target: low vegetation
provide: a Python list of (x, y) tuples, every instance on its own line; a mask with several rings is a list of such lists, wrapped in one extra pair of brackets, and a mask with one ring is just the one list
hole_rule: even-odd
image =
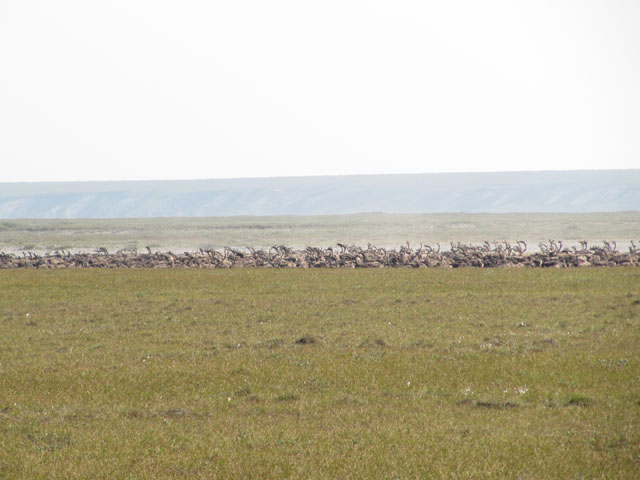
[(2, 270), (0, 283), (0, 479), (181, 478), (520, 478), (637, 478), (640, 460), (640, 271), (636, 266), (601, 269), (264, 269)]
[(287, 216), (268, 217), (262, 216), (181, 218), (105, 219), (40, 219), (0, 220), (0, 249), (8, 253), (34, 250), (40, 253), (57, 250), (75, 251), (105, 247), (110, 251), (136, 248), (142, 251), (148, 246), (155, 250), (179, 252), (210, 248), (221, 249), (225, 246), (266, 248), (283, 244), (296, 249), (303, 249), (309, 245), (326, 247), (337, 242), (364, 247), (369, 243), (384, 247), (398, 247), (409, 241), (412, 245), (440, 243), (447, 246), (452, 239), (465, 243), (497, 242), (521, 239), (532, 245), (551, 239), (562, 239), (569, 245), (585, 239), (593, 243), (606, 239), (618, 241), (620, 248), (627, 248), (623, 243), (640, 237), (640, 211), (576, 214), (549, 213), (483, 214), (450, 213), (430, 214), (390, 214), (374, 213), (345, 215)]

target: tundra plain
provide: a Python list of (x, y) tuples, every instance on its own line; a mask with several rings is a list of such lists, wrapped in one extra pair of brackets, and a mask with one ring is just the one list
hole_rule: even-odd
[(366, 247), (370, 243), (377, 246), (396, 248), (409, 242), (414, 248), (422, 244), (440, 243), (445, 247), (451, 242), (475, 243), (525, 240), (529, 244), (529, 251), (536, 249), (539, 242), (546, 242), (550, 239), (565, 241), (565, 245), (576, 245), (582, 240), (597, 243), (616, 240), (620, 250), (626, 250), (631, 239), (640, 244), (640, 211), (597, 213), (543, 213), (484, 214), (452, 213), (422, 214), (396, 214), (370, 213), (347, 215), (204, 217), (184, 218), (86, 219), (0, 219), (0, 250), (10, 253), (19, 253), (23, 251), (52, 252), (56, 250), (75, 251), (92, 251), (103, 246), (112, 252), (119, 249), (144, 250), (147, 246), (156, 251), (171, 251), (178, 253), (206, 248), (241, 247), (268, 248), (274, 245), (284, 245), (294, 248), (335, 246), (338, 242)]
[(589, 268), (576, 269), (315, 269), (11, 270), (0, 271), (0, 475), (1, 479), (193, 478), (636, 478), (640, 467), (640, 272), (637, 267)]

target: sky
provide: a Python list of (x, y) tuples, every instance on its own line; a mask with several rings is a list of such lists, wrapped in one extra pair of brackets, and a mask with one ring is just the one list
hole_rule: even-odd
[(220, 178), (310, 175), (640, 168), (640, 0), (498, 0), (404, 1), (348, 0), (313, 2), (294, 0), (173, 1), (159, 0), (20, 0), (0, 0), (0, 182)]

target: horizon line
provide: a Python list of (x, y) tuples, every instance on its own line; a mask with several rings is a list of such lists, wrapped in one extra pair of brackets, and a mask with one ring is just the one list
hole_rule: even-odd
[(349, 177), (368, 177), (420, 175), (456, 175), (479, 174), (506, 174), (529, 173), (560, 173), (609, 172), (640, 171), (640, 168), (584, 168), (582, 169), (544, 169), (536, 170), (532, 169), (520, 170), (468, 171), (424, 172), (390, 173), (360, 173), (338, 174), (298, 175), (281, 175), (246, 177), (218, 177), (196, 178), (146, 178), (124, 179), (94, 179), (72, 180), (0, 180), (0, 184), (15, 184), (56, 183), (60, 184), (67, 183), (89, 183), (142, 182), (177, 182), (237, 180), (277, 179), (294, 178), (326, 178)]

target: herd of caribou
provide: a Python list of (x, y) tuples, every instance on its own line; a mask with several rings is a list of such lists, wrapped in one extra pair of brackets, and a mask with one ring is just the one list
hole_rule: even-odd
[(615, 242), (605, 242), (601, 245), (589, 246), (587, 241), (578, 242), (580, 246), (564, 247), (561, 241), (551, 240), (547, 243), (540, 243), (536, 252), (527, 252), (527, 244), (523, 241), (476, 245), (457, 243), (451, 243), (449, 248), (441, 249), (439, 244), (434, 246), (424, 245), (414, 249), (408, 244), (397, 249), (388, 249), (370, 245), (366, 248), (337, 244), (337, 248), (332, 247), (326, 248), (308, 247), (303, 250), (295, 250), (282, 245), (264, 249), (247, 248), (241, 249), (225, 247), (221, 250), (207, 249), (179, 254), (168, 252), (153, 252), (148, 246), (145, 254), (133, 250), (120, 250), (111, 254), (104, 246), (92, 253), (72, 253), (68, 251), (56, 251), (41, 255), (31, 252), (25, 252), (19, 255), (0, 252), (0, 269), (23, 268), (241, 268), (249, 267), (270, 268), (329, 268), (432, 267), (449, 268), (472, 267), (488, 268), (503, 267), (545, 267), (560, 268), (571, 267), (640, 266), (640, 248), (632, 240), (628, 252), (619, 252)]

